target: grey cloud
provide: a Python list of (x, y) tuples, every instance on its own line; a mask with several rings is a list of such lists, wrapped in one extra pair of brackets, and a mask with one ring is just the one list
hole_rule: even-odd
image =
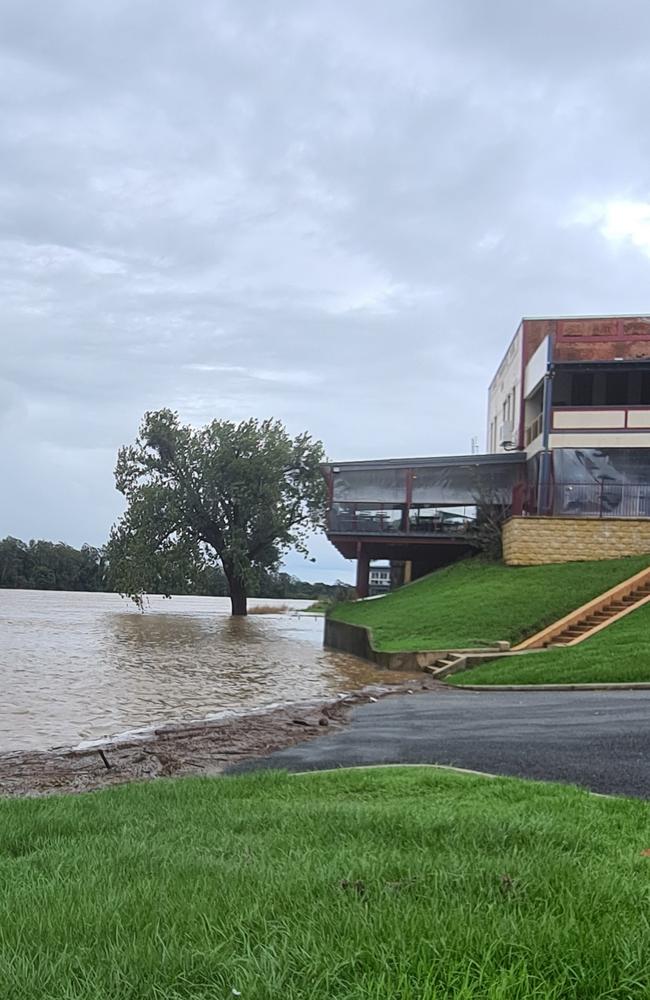
[[(640, 0), (530, 3), (507, 0), (430, 3), (425, 0), (283, 3), (266, 0), (199, 0), (183, 8), (171, 0), (24, 2), (6, 0), (0, 42), (0, 389), (0, 533), (102, 542), (121, 505), (111, 486), (115, 450), (133, 437), (143, 410), (169, 404), (190, 420), (278, 415), (296, 432), (308, 427), (336, 458), (468, 451), (472, 435), (483, 435), (486, 385), (522, 313), (647, 311), (648, 255), (630, 239), (608, 240), (598, 219), (613, 200), (650, 201), (650, 142), (646, 107), (650, 70), (646, 55), (650, 8)], [(291, 556), (290, 568), (336, 576), (347, 569), (319, 540), (314, 571)]]

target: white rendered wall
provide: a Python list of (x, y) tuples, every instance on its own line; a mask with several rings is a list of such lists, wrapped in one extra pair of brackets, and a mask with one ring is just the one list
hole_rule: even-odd
[(548, 365), (548, 349), (549, 337), (547, 336), (541, 343), (530, 359), (526, 366), (524, 380), (524, 397), (528, 397), (535, 389), (546, 374)]
[(512, 342), (491, 383), (488, 394), (488, 413), (486, 447), (487, 453), (503, 452), (500, 442), (499, 434), (502, 424), (510, 422), (513, 427), (513, 439), (516, 443), (518, 437), (521, 406), (522, 353), (523, 347), (523, 328), (520, 326)]

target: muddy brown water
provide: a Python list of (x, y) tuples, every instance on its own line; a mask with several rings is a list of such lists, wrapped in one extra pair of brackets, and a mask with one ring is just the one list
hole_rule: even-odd
[[(152, 597), (144, 614), (117, 595), (0, 590), (0, 750), (44, 749), (136, 731), (161, 723), (198, 719), (265, 706), (331, 696), (375, 683), (403, 683), (406, 675), (382, 671), (353, 657), (321, 649), (323, 618), (297, 613), (310, 602), (274, 602), (292, 607), (289, 613), (230, 618), (228, 600), (219, 598)], [(274, 604), (266, 599), (252, 604)]]

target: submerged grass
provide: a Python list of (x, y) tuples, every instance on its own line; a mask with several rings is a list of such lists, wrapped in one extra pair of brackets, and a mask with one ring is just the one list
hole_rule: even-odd
[(513, 567), (471, 559), (440, 570), (419, 581), (380, 598), (367, 601), (340, 604), (331, 612), (334, 619), (372, 627), (375, 648), (384, 651), (413, 651), (431, 649), (474, 647), (504, 640), (515, 644), (644, 568), (650, 563), (649, 556), (622, 559), (541, 566)]
[(233, 779), (196, 779), (128, 786), (92, 795), (0, 802), (0, 996), (19, 1000), (167, 1000), (242, 997), (246, 1000), (434, 1000), (438, 998), (507, 1000), (647, 997), (650, 968), (650, 857), (650, 809), (640, 801), (596, 798), (574, 788), (411, 768), (344, 772), (298, 777), (267, 773)]
[(287, 614), (291, 609), (289, 605), (285, 604), (251, 604), (248, 608), (248, 615), (264, 615)]
[(458, 686), (465, 685), (572, 683), (619, 683), (650, 682), (650, 605), (645, 605), (574, 647), (554, 648), (542, 652), (495, 661), (448, 678), (449, 682)]

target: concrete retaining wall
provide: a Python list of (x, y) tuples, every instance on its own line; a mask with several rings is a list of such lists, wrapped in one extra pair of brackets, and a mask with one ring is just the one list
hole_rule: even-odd
[(503, 561), (509, 565), (536, 565), (577, 561), (600, 560), (650, 553), (650, 519), (621, 518), (593, 518), (512, 517), (503, 525)]
[(420, 670), (424, 666), (417, 663), (417, 657), (421, 655), (416, 653), (388, 653), (377, 650), (373, 647), (371, 629), (362, 626), (325, 618), (324, 647), (341, 651), (375, 663), (384, 668), (395, 670)]
[[(347, 653), (375, 663), (382, 668), (399, 671), (419, 672), (433, 666), (436, 661), (452, 652), (468, 654), (467, 666), (484, 661), (487, 652), (495, 658), (500, 655), (496, 648), (492, 650), (451, 650), (447, 649), (412, 652), (385, 652), (376, 650), (373, 644), (371, 630), (364, 626), (352, 624), (325, 618), (323, 647)], [(494, 645), (506, 647), (507, 643)]]

